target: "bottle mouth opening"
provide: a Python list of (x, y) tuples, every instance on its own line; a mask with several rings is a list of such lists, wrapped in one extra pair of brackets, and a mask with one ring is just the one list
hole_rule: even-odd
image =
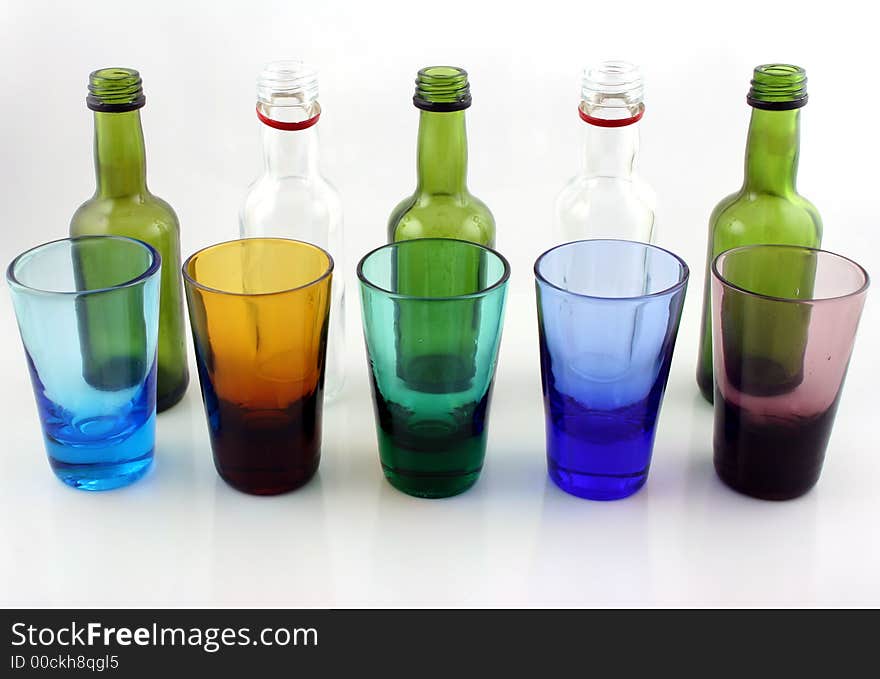
[(768, 110), (789, 110), (799, 108), (805, 105), (808, 99), (807, 88), (807, 78), (805, 69), (796, 65), (779, 63), (761, 65), (755, 68), (750, 90), (747, 96), (747, 100), (750, 105), (756, 108)]
[(129, 68), (113, 67), (95, 70), (89, 75), (88, 94), (86, 100), (88, 108), (94, 111), (105, 112), (125, 112), (135, 110), (144, 106), (145, 102), (141, 76), (137, 70)]
[(416, 87), (413, 102), (417, 108), (428, 111), (445, 112), (463, 110), (469, 107), (472, 102), (467, 71), (460, 67), (448, 66), (431, 66), (420, 69), (415, 80)]

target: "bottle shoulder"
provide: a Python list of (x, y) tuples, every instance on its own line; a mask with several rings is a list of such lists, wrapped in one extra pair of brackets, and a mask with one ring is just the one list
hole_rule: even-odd
[(611, 177), (598, 177), (579, 175), (570, 180), (557, 195), (554, 206), (554, 227), (556, 240), (568, 241), (589, 238), (623, 238), (650, 242), (654, 237), (656, 198), (652, 189), (636, 175), (631, 178)]
[(72, 216), (71, 223), (71, 235), (89, 235), (114, 234), (148, 238), (152, 235), (168, 232), (176, 234), (179, 232), (179, 220), (176, 213), (169, 203), (155, 195), (147, 193), (143, 195), (109, 197), (96, 195), (82, 203)]
[(239, 214), (240, 232), (241, 237), (276, 236), (298, 238), (324, 246), (333, 246), (333, 241), (342, 231), (342, 203), (339, 194), (331, 184), (322, 178), (288, 177), (281, 178), (263, 175), (249, 187), (242, 202)]
[(821, 244), (823, 226), (820, 212), (809, 200), (798, 194), (772, 194), (742, 189), (722, 199), (715, 207), (710, 217), (710, 228), (716, 245), (725, 249), (739, 245), (758, 243), (790, 243), (816, 247)]
[(484, 201), (469, 193), (459, 194), (417, 194), (404, 198), (394, 209), (389, 219), (389, 240), (394, 241), (431, 237), (462, 239), (487, 245), (494, 245), (496, 228), (494, 216)]
[(341, 199), (338, 191), (333, 184), (321, 176), (309, 177), (293, 176), (279, 177), (263, 174), (250, 184), (245, 194), (244, 203), (270, 200), (279, 196), (304, 196), (314, 201), (335, 205), (341, 205)]
[(644, 181), (638, 174), (634, 174), (629, 177), (614, 177), (579, 175), (573, 176), (559, 192), (556, 199), (557, 204), (564, 204), (568, 202), (584, 201), (605, 194), (619, 198), (641, 202), (652, 208), (656, 201), (656, 196), (651, 186)]

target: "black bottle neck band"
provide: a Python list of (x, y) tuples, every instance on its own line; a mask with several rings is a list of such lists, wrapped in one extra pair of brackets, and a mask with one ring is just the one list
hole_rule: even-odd
[(413, 104), (418, 108), (425, 111), (434, 112), (451, 112), (464, 110), (470, 107), (472, 102), (471, 95), (468, 93), (459, 100), (452, 102), (431, 102), (417, 96), (413, 96)]
[(807, 94), (798, 99), (787, 101), (769, 102), (754, 98), (750, 93), (747, 97), (748, 104), (754, 108), (765, 110), (785, 111), (800, 108), (806, 105), (808, 98)]
[(90, 94), (86, 98), (87, 107), (93, 111), (111, 113), (117, 113), (128, 112), (142, 108), (145, 104), (145, 97), (142, 93), (134, 101), (122, 103), (105, 103), (98, 98)]

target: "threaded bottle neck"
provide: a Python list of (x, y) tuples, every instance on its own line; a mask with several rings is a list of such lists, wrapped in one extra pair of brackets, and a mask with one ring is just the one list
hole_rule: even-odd
[(755, 67), (750, 91), (747, 96), (748, 103), (755, 108), (767, 110), (789, 110), (802, 107), (808, 102), (806, 70), (798, 66), (787, 64), (766, 64)]
[(120, 113), (140, 109), (145, 103), (141, 77), (137, 70), (128, 68), (115, 67), (96, 70), (90, 74), (88, 88), (89, 93), (86, 100), (88, 108), (94, 111), (109, 113)]
[(298, 60), (279, 60), (267, 64), (257, 77), (257, 115), (261, 123), (264, 161), (267, 175), (278, 178), (289, 177), (307, 177), (319, 175), (319, 155), (316, 123), (320, 116), (321, 110), (318, 100), (318, 75), (316, 69)]
[(318, 100), (318, 75), (316, 69), (298, 60), (280, 60), (266, 64), (257, 79), (257, 115), (264, 124), (277, 130), (292, 131), (306, 129), (317, 122), (321, 110)]
[(448, 112), (464, 110), (470, 106), (472, 102), (467, 72), (463, 68), (450, 66), (432, 66), (423, 68), (418, 72), (416, 80), (416, 88), (413, 100), (414, 105), (421, 110), (436, 112)]

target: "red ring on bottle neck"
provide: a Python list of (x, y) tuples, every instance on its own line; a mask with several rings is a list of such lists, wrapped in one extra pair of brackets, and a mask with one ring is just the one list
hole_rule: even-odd
[(295, 122), (284, 122), (275, 120), (267, 117), (261, 111), (258, 104), (256, 108), (257, 118), (263, 123), (275, 129), (286, 131), (295, 131), (307, 129), (315, 124), (318, 120), (320, 116), (320, 112), (307, 120)]
[(638, 122), (643, 116), (645, 109), (643, 103), (636, 114), (630, 118), (616, 119), (607, 119), (594, 117), (589, 115), (579, 106), (578, 111), (580, 118), (584, 121), (595, 126), (609, 128), (614, 128), (627, 126)]

